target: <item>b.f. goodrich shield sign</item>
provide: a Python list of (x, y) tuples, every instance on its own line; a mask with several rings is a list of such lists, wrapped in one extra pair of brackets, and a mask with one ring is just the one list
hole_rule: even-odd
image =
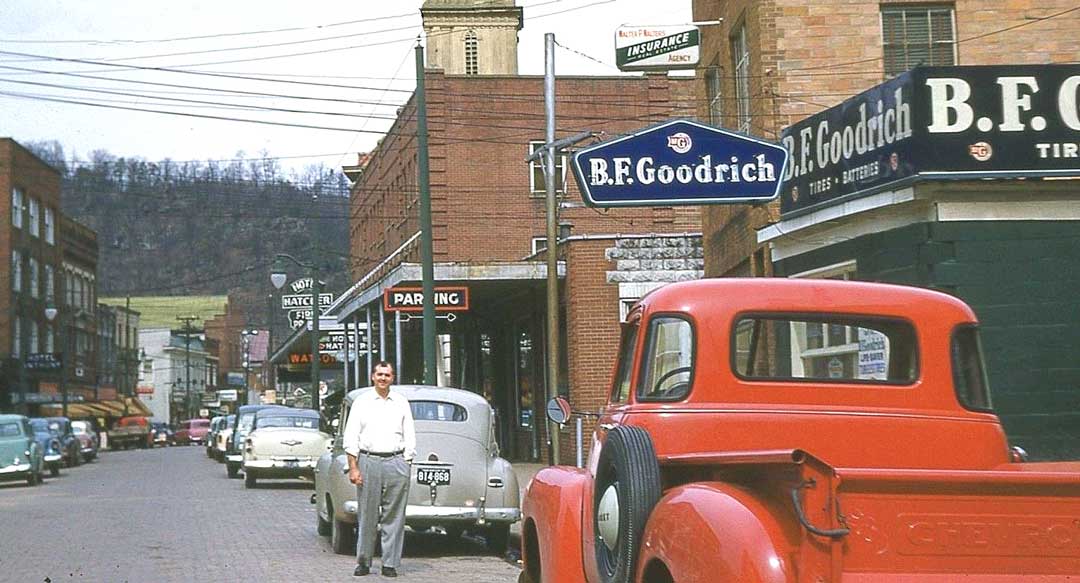
[(778, 195), (788, 156), (787, 150), (778, 145), (686, 120), (674, 120), (644, 129), (625, 137), (595, 145), (577, 152), (573, 157), (574, 174), (586, 204), (600, 207), (696, 205), (771, 201)]

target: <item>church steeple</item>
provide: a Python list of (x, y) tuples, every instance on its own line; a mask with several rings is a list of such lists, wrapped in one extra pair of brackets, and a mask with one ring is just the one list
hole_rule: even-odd
[(421, 8), (424, 29), (427, 40), (426, 62), (428, 67), (443, 69), (447, 75), (517, 75), (517, 32), (523, 27), (523, 8), (516, 6), (515, 0), (425, 0)]

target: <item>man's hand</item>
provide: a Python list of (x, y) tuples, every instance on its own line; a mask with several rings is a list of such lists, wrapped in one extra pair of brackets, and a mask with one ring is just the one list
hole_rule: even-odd
[(348, 474), (349, 481), (353, 484), (358, 486), (362, 485), (363, 481), (362, 475), (357, 467), (351, 467)]

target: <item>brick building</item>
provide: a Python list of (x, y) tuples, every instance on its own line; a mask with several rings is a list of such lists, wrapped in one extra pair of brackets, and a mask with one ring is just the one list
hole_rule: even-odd
[[(14, 141), (4, 137), (0, 142), (0, 202), (0, 292), (0, 354), (3, 358), (3, 371), (0, 377), (0, 410), (9, 410), (15, 405), (45, 402), (38, 395), (38, 384), (43, 379), (56, 379), (57, 371), (29, 369), (25, 366), (27, 355), (57, 352), (57, 323), (47, 321), (45, 310), (49, 296), (55, 296), (63, 262), (58, 224), (61, 184), (61, 174)], [(15, 406), (17, 410), (27, 411), (25, 407)]]
[[(544, 435), (546, 242), (543, 167), (524, 160), (544, 142), (543, 77), (516, 75), (516, 35), (478, 35), (508, 44), (497, 52), (513, 51), (503, 68), (477, 63), (478, 74), (454, 74), (456, 59), (469, 57), (468, 31), (488, 26), (519, 27), (516, 19), (484, 20), (485, 2), (427, 2), (422, 10), (429, 36), (428, 68), (425, 74), (436, 287), (468, 288), (468, 310), (437, 321), (439, 383), (484, 393), (497, 410), (500, 436), (506, 454), (515, 459), (537, 459), (546, 456)], [(619, 334), (619, 319), (630, 302), (665, 282), (701, 277), (700, 210), (694, 207), (633, 208), (601, 211), (583, 207), (579, 191), (567, 178), (569, 168), (565, 154), (557, 163), (559, 206), (559, 277), (561, 285), (560, 389), (579, 410), (595, 410), (604, 404)], [(357, 172), (351, 200), (351, 251), (353, 284), (329, 310), (342, 322), (370, 323), (372, 354), (399, 363), (401, 383), (422, 380), (421, 322), (414, 313), (384, 310), (386, 290), (421, 286), (414, 100), (400, 109), (396, 123)], [(557, 139), (585, 131), (604, 132), (604, 140), (668, 119), (693, 115), (693, 82), (690, 78), (647, 75), (632, 77), (558, 77), (556, 81)], [(435, 30), (430, 19), (434, 5), (454, 5), (456, 20)], [(572, 459), (572, 435), (562, 439), (564, 459)], [(445, 38), (462, 38), (453, 44), (429, 39), (437, 33)], [(360, 358), (357, 377), (368, 378)], [(513, 3), (490, 2), (509, 12)]]
[[(724, 19), (721, 25), (704, 27), (698, 115), (713, 123), (784, 143), (793, 154), (781, 199), (768, 205), (705, 208), (702, 215), (707, 276), (763, 275), (864, 279), (934, 287), (968, 300), (980, 318), (995, 406), (1011, 439), (1042, 459), (1080, 456), (1080, 401), (1075, 400), (1080, 371), (1072, 363), (1080, 343), (1075, 322), (1079, 306), (1072, 291), (1080, 276), (1080, 190), (1073, 179), (1080, 174), (1080, 161), (1068, 145), (1080, 142), (1075, 111), (1075, 60), (1080, 51), (1080, 12), (1063, 0), (1038, 3), (1001, 0), (940, 2), (846, 1), (693, 1), (694, 20)], [(827, 347), (839, 363), (858, 347)]]

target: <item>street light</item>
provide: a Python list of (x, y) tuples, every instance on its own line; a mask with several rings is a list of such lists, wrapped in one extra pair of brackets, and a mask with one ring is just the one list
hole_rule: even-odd
[(314, 262), (306, 264), (287, 254), (280, 253), (276, 255), (270, 277), (272, 283), (276, 289), (280, 290), (284, 285), (287, 279), (284, 260), (288, 260), (296, 265), (309, 271), (312, 279), (311, 292), (312, 314), (311, 318), (312, 328), (311, 353), (311, 388), (313, 409), (321, 414), (320, 403), (320, 356), (319, 352), (320, 318), (319, 298), (321, 290), (317, 267)]
[(249, 402), (248, 396), (250, 391), (249, 386), (250, 364), (250, 347), (251, 337), (258, 334), (258, 330), (246, 329), (241, 331), (241, 336), (243, 356), (242, 364), (244, 371), (243, 397), (237, 400), (237, 408)]
[[(62, 417), (68, 417), (68, 394), (65, 379), (65, 360), (68, 355), (63, 351), (65, 335), (62, 321), (60, 321), (58, 326), (57, 339), (60, 349), (60, 389), (62, 397)], [(46, 306), (44, 312), (46, 318), (51, 324), (59, 315), (59, 311), (54, 302), (54, 298), (50, 296), (47, 300)]]

